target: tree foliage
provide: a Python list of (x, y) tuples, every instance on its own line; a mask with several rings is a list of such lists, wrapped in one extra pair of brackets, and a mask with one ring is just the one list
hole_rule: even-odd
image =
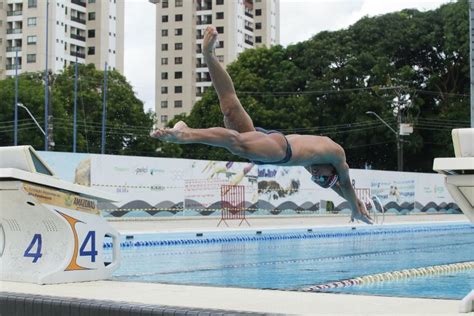
[[(156, 155), (155, 149), (158, 145), (157, 141), (150, 139), (149, 133), (152, 129), (154, 121), (154, 114), (143, 112), (143, 103), (136, 96), (131, 86), (121, 74), (116, 71), (108, 71), (107, 81), (106, 153), (117, 154)], [(101, 140), (103, 101), (103, 92), (104, 72), (95, 69), (94, 64), (78, 65), (77, 113), (77, 152), (97, 153), (101, 151)], [(51, 103), (54, 147), (55, 151), (72, 151), (73, 142), (74, 84), (74, 66), (70, 66), (61, 73), (52, 76), (50, 97)], [(42, 73), (26, 73), (19, 76), (19, 96), (18, 101), (26, 106), (43, 127), (44, 125), (44, 85)], [(0, 120), (3, 124), (0, 128), (0, 146), (13, 145), (14, 93), (15, 77), (0, 81)], [(19, 131), (18, 144), (30, 144), (39, 149), (44, 149), (44, 137), (24, 109), (19, 108)]]
[[(466, 0), (460, 0), (455, 3), (446, 4), (435, 10), (424, 12), (410, 9), (374, 17), (365, 17), (347, 29), (333, 32), (320, 32), (309, 40), (285, 48), (278, 46), (248, 50), (240, 54), (238, 60), (227, 66), (242, 104), (253, 120), (255, 125), (290, 133), (320, 134), (329, 136), (344, 147), (351, 167), (362, 168), (367, 164), (378, 169), (397, 169), (396, 140), (395, 134), (374, 117), (366, 115), (367, 110), (376, 112), (396, 130), (396, 115), (399, 110), (405, 123), (414, 123), (414, 134), (404, 137), (405, 170), (418, 171), (431, 171), (433, 157), (453, 155), (450, 134), (451, 128), (468, 126), (469, 104), (469, 53), (468, 4)], [(192, 127), (224, 126), (214, 89), (209, 89), (184, 120)], [(181, 157), (213, 159), (239, 159), (223, 150), (200, 145), (182, 146)], [(404, 100), (403, 105), (397, 100)]]

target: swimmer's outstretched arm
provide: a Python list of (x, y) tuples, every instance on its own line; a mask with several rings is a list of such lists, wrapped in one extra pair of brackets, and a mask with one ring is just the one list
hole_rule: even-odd
[(342, 149), (341, 158), (341, 162), (334, 164), (335, 168), (339, 177), (339, 180), (333, 188), (335, 192), (348, 201), (352, 210), (351, 221), (354, 221), (355, 219), (360, 220), (368, 224), (373, 224), (372, 218), (371, 218), (362, 202), (358, 199), (356, 195), (350, 179), (349, 172), (349, 167), (345, 160), (345, 155)]

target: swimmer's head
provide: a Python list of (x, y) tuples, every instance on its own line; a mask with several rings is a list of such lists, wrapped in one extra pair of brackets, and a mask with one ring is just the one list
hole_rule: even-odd
[(313, 165), (305, 168), (311, 173), (311, 180), (320, 186), (324, 188), (330, 188), (338, 182), (338, 176), (336, 170), (332, 165), (328, 164), (322, 164), (320, 165)]

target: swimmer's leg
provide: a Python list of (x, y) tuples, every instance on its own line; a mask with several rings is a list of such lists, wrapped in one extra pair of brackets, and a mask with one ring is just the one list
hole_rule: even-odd
[(225, 148), (235, 155), (254, 161), (279, 161), (285, 157), (287, 144), (284, 136), (278, 133), (267, 134), (255, 131), (251, 132), (240, 133), (234, 130), (218, 127), (203, 129), (197, 129), (189, 128), (183, 121), (179, 121), (173, 128), (165, 128), (156, 130), (151, 136), (164, 141), (183, 144), (196, 143), (211, 145), (212, 146)]
[(224, 68), (219, 62), (214, 53), (214, 46), (216, 45), (217, 37), (217, 32), (215, 28), (210, 25), (205, 32), (203, 43), (203, 52), (204, 58), (209, 70), (213, 84), (219, 98), (221, 110), (224, 116), (224, 123), (226, 128), (235, 130), (241, 133), (246, 132), (255, 131), (253, 123), (250, 117), (241, 104), (236, 94), (233, 83), (229, 75)]

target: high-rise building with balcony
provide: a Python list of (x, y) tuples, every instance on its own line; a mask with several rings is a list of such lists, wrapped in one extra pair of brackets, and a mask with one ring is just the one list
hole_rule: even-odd
[(237, 59), (238, 55), (246, 49), (262, 46), (270, 46), (279, 44), (279, 0), (150, 0), (156, 7), (156, 55), (155, 106), (158, 119), (157, 126), (162, 127), (172, 118), (176, 115), (190, 112), (195, 103), (200, 99), (204, 91), (212, 85), (209, 73), (203, 59), (202, 46), (204, 30), (210, 25), (216, 26), (219, 36), (219, 45), (216, 50), (216, 54), (220, 62), (225, 66)]
[[(85, 64), (93, 63), (99, 69), (104, 69), (106, 61), (110, 69), (116, 69), (123, 74), (124, 60), (124, 0), (0, 0), (0, 79), (14, 75), (17, 68), (19, 72), (27, 72), (44, 71), (46, 64), (46, 39), (48, 43), (48, 67), (54, 74), (75, 61)], [(18, 68), (16, 64), (16, 55), (18, 51)], [(48, 16), (48, 24), (46, 27), (46, 16)], [(45, 35), (48, 27), (48, 36)]]

